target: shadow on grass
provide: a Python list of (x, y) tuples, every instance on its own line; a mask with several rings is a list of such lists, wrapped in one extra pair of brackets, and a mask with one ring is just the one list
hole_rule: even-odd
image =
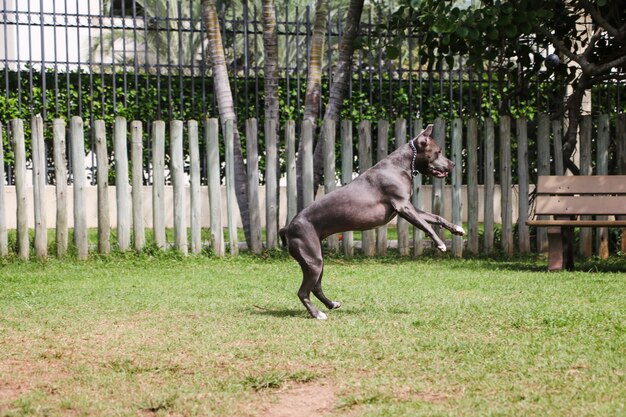
[[(626, 272), (626, 258), (617, 256), (604, 260), (599, 258), (585, 259), (575, 259), (573, 271), (561, 270), (563, 271), (553, 271), (552, 273), (557, 274), (565, 272), (604, 273), (617, 273)], [(481, 261), (481, 268), (496, 270), (522, 271), (529, 272), (540, 272), (538, 273), (548, 272), (548, 265), (547, 260), (543, 259), (530, 260), (526, 258), (522, 259), (514, 259), (500, 260), (492, 259)]]
[(254, 305), (252, 310), (248, 310), (251, 314), (265, 316), (270, 316), (278, 318), (290, 318), (288, 317), (297, 318), (305, 318), (310, 317), (306, 311), (299, 309), (272, 309), (256, 305)]
[[(275, 309), (263, 307), (258, 305), (253, 305), (253, 310), (248, 310), (251, 314), (263, 316), (270, 316), (278, 318), (288, 318), (313, 319), (304, 308), (300, 309), (292, 309), (288, 308), (284, 309), (279, 308)], [(329, 311), (323, 308), (321, 310), (326, 312), (329, 315), (359, 315), (365, 313), (366, 308), (343, 308)], [(399, 312), (399, 314), (403, 314), (405, 312)]]

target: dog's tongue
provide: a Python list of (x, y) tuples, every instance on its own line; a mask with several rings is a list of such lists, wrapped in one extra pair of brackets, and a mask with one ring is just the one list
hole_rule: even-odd
[(444, 178), (448, 176), (448, 172), (443, 171), (439, 170), (434, 170), (433, 173), (437, 178)]

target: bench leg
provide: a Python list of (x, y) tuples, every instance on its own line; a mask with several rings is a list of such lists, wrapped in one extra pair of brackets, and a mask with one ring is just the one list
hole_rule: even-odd
[(565, 264), (565, 268), (569, 271), (574, 270), (574, 244), (575, 246), (574, 227), (565, 227), (563, 233), (564, 254), (566, 259)]
[(547, 227), (548, 240), (549, 252), (549, 260), (548, 271), (558, 271), (563, 269), (563, 235), (560, 227), (557, 226)]

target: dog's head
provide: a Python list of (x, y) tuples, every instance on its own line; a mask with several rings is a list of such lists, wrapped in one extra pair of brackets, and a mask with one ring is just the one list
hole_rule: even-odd
[(454, 162), (444, 156), (441, 148), (431, 136), (434, 125), (428, 125), (419, 135), (412, 140), (417, 153), (415, 160), (415, 169), (424, 174), (430, 175), (437, 178), (445, 178), (448, 174), (455, 166)]

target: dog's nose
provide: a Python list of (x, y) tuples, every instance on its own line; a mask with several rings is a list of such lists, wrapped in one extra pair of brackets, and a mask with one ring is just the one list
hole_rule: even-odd
[(454, 163), (456, 162), (450, 161), (451, 167), (451, 169), (454, 169), (456, 164)]

